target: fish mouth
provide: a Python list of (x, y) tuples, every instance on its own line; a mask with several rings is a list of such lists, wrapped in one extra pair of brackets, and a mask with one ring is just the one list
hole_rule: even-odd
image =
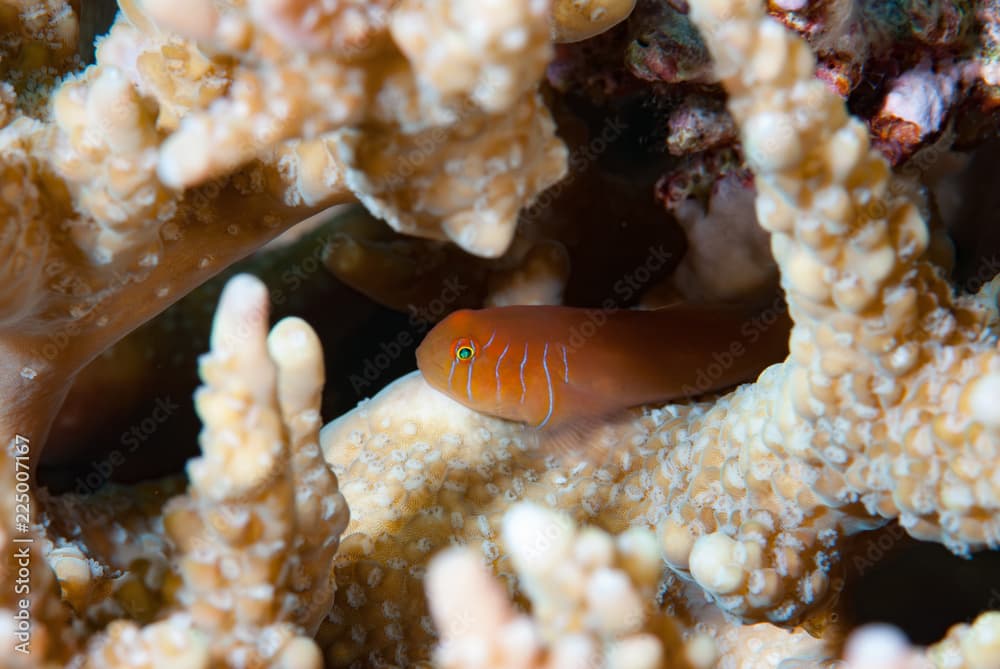
[(442, 390), (443, 386), (437, 381), (447, 377), (447, 370), (445, 364), (441, 361), (436, 360), (433, 354), (434, 346), (426, 337), (417, 348), (415, 354), (418, 370), (428, 384), (438, 390)]

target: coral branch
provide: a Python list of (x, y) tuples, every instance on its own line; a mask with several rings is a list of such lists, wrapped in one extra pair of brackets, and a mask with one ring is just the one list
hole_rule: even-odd
[(286, 318), (267, 334), (268, 296), (264, 284), (246, 274), (231, 278), (221, 297), (212, 332), (211, 352), (202, 358), (200, 370), (205, 385), (196, 394), (196, 405), (205, 425), (200, 439), (204, 455), (189, 462), (190, 488), (186, 494), (172, 499), (163, 510), (163, 525), (179, 551), (180, 582), (173, 613), (142, 630), (132, 622), (117, 621), (92, 646), (87, 660), (92, 667), (117, 666), (130, 654), (165, 653), (192, 666), (238, 666), (266, 662), (274, 666), (320, 667), (323, 659), (311, 636), (330, 608), (336, 585), (333, 576), (333, 559), (349, 515), (336, 478), (323, 460), (318, 444), (320, 394), (324, 380), (321, 348), (314, 332), (300, 319)]
[(427, 593), (435, 621), (443, 636), (434, 656), (441, 668), (480, 667), (548, 667), (581, 666), (615, 669), (690, 668), (689, 658), (697, 656), (701, 638), (694, 636), (684, 648), (676, 622), (646, 605), (653, 599), (662, 568), (655, 539), (650, 531), (634, 530), (615, 538), (595, 529), (576, 530), (567, 516), (526, 503), (513, 506), (503, 518), (504, 540), (522, 585), (532, 604), (532, 617), (515, 614), (500, 588), (472, 550), (448, 549), (432, 558), (427, 575)]

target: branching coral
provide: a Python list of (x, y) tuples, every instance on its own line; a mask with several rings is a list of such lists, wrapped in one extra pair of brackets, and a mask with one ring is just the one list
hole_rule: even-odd
[[(276, 30), (269, 19), (302, 11), (296, 2), (278, 2), (220, 9), (208, 1), (191, 3), (207, 20), (197, 23), (171, 3), (147, 2), (150, 13), (162, 23), (199, 40), (211, 51), (236, 54), (242, 61), (233, 71), (228, 92), (201, 112), (189, 114), (163, 146), (157, 167), (163, 181), (174, 186), (192, 185), (228, 171), (283, 140), (299, 137), (315, 142), (326, 142), (324, 134), (345, 129), (336, 143), (316, 152), (316, 159), (343, 164), (348, 186), (371, 210), (399, 230), (436, 238), (451, 238), (474, 254), (496, 256), (511, 242), (518, 207), (565, 174), (565, 154), (547, 114), (533, 93), (550, 53), (545, 2), (521, 0), (515, 3), (493, 3), (484, 8), (475, 3), (375, 3), (366, 15), (359, 7), (342, 7), (292, 23), (278, 19)], [(301, 44), (321, 43), (338, 19), (348, 23), (351, 49), (301, 51)]]
[(889, 626), (879, 625), (864, 627), (853, 633), (846, 646), (844, 654), (844, 669), (933, 669), (938, 668), (971, 669), (983, 669), (997, 665), (1000, 661), (1000, 618), (996, 612), (980, 615), (971, 625), (963, 624), (954, 626), (943, 640), (926, 649), (912, 647), (901, 632)]
[[(884, 159), (869, 149), (863, 125), (845, 115), (842, 105), (811, 77), (812, 55), (753, 5), (710, 3), (696, 7), (692, 16), (704, 31), (730, 94), (729, 108), (743, 128), (744, 145), (757, 177), (759, 221), (772, 232), (772, 245), (795, 323), (790, 362), (774, 377), (785, 387), (775, 398), (774, 426), (761, 425), (760, 445), (782, 456), (792, 456), (811, 470), (818, 499), (846, 509), (859, 501), (875, 516), (897, 516), (914, 536), (941, 541), (961, 551), (996, 545), (998, 537), (991, 521), (1000, 501), (988, 483), (989, 474), (972, 463), (988, 463), (996, 425), (990, 413), (977, 409), (973, 401), (999, 363), (991, 315), (963, 298), (953, 300), (950, 287), (923, 257), (928, 233), (914, 205), (896, 194)], [(921, 471), (921, 453), (934, 456), (943, 469)], [(786, 436), (776, 443), (767, 434), (775, 428)], [(956, 497), (958, 489), (976, 491), (971, 498)]]
[[(586, 458), (572, 461), (547, 459), (534, 452), (533, 436), (521, 426), (478, 415), (434, 391), (416, 374), (397, 381), (369, 403), (324, 428), (320, 438), (344, 485), (343, 492), (352, 507), (352, 517), (337, 559), (338, 596), (329, 622), (320, 627), (318, 638), (332, 665), (368, 666), (389, 663), (408, 667), (427, 657), (429, 620), (419, 598), (425, 565), (437, 548), (460, 542), (481, 553), (510, 586), (519, 586), (535, 600), (539, 625), (549, 625), (553, 636), (562, 623), (560, 615), (578, 616), (586, 608), (575, 601), (578, 573), (557, 558), (570, 542), (572, 520), (558, 517), (550, 526), (543, 523), (540, 538), (530, 534), (539, 524), (520, 524), (521, 533), (504, 529), (503, 517), (516, 501), (527, 500), (571, 514), (573, 522), (598, 525), (618, 534), (632, 525), (648, 527), (659, 512), (648, 505), (664, 499), (653, 487), (652, 472), (659, 468), (655, 450), (643, 446), (657, 422), (680, 429), (686, 413), (676, 409), (606, 427), (594, 435), (601, 449), (612, 448), (612, 461), (598, 468)], [(686, 631), (688, 644), (699, 631), (712, 656), (753, 667), (773, 667), (778, 659), (830, 657), (832, 651), (800, 629), (791, 633), (766, 624), (746, 626), (729, 622), (692, 587), (671, 575), (665, 582), (665, 606)], [(543, 577), (552, 563), (569, 578)], [(447, 638), (484, 631), (453, 632), (445, 623), (440, 630)], [(648, 583), (653, 576), (645, 571), (637, 583)], [(530, 518), (552, 518), (539, 509)], [(553, 552), (543, 561), (540, 546)], [(643, 615), (660, 615), (644, 608)], [(607, 537), (594, 539), (605, 546)]]
[(438, 239), (450, 239), (468, 252), (494, 258), (506, 251), (514, 235), (518, 209), (524, 202), (524, 193), (539, 193), (565, 175), (566, 150), (554, 136), (554, 126), (539, 96), (531, 92), (500, 118), (479, 114), (463, 117), (449, 130), (435, 128), (412, 134), (351, 130), (340, 133), (337, 139), (338, 155), (343, 162), (347, 182), (367, 208), (403, 233)]
[[(296, 186), (258, 163), (239, 174), (181, 194), (167, 190), (156, 180), (155, 166), (159, 136), (155, 103), (140, 95), (120, 69), (106, 62), (67, 82), (53, 97), (54, 122), (20, 116), (0, 133), (0, 153), (5, 170), (4, 225), (4, 265), (17, 275), (2, 288), (2, 372), (3, 428), (10, 433), (18, 429), (38, 444), (38, 455), (53, 414), (74, 374), (97, 353), (232, 261), (244, 255), (307, 214), (344, 196), (343, 191), (328, 191), (309, 208), (284, 204), (285, 193)], [(171, 47), (152, 38), (128, 53), (142, 62), (145, 53)], [(182, 88), (189, 71), (173, 72), (173, 84)]]
[(503, 519), (504, 543), (532, 607), (532, 616), (517, 615), (475, 552), (468, 549), (448, 549), (438, 554), (429, 565), (426, 587), (434, 620), (443, 637), (434, 655), (439, 667), (606, 667), (610, 669), (707, 666), (690, 659), (713, 659), (714, 652), (704, 653), (705, 638), (694, 634), (686, 650), (676, 626), (668, 617), (650, 611), (662, 568), (656, 540), (649, 531), (633, 530), (614, 539), (595, 529), (576, 532), (568, 518), (530, 504), (512, 506)]
[[(167, 661), (194, 667), (260, 665), (299, 667), (321, 667), (321, 655), (310, 637), (329, 609), (336, 586), (331, 563), (348, 520), (347, 506), (318, 446), (319, 397), (323, 382), (322, 350), (313, 330), (294, 317), (278, 323), (267, 337), (268, 296), (264, 285), (247, 275), (230, 280), (222, 296), (213, 330), (211, 351), (200, 363), (204, 384), (195, 401), (205, 426), (201, 439), (203, 456), (189, 463), (190, 490), (166, 504), (162, 523), (179, 554), (178, 575), (168, 574), (164, 588), (171, 593), (163, 618), (143, 628), (127, 620), (117, 620), (89, 645), (85, 667), (164, 666)], [(58, 548), (50, 556), (65, 588), (88, 581), (59, 568)], [(84, 603), (68, 591), (69, 600)]]
[(489, 294), (484, 301), (484, 306), (495, 306), (537, 304), (562, 304), (565, 285), (570, 272), (570, 263), (567, 251), (563, 245), (553, 241), (543, 241), (530, 247), (518, 265), (505, 271), (498, 272), (490, 277)]

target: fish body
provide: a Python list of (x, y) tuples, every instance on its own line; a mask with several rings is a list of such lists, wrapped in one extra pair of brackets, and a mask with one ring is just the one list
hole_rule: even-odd
[(755, 378), (764, 367), (787, 357), (790, 322), (782, 304), (765, 311), (737, 307), (684, 305), (649, 311), (587, 309), (556, 306), (515, 306), (454, 312), (430, 331), (416, 351), (418, 366), (429, 385), (476, 411), (546, 429), (555, 429), (586, 417), (603, 416), (628, 407), (705, 393)]

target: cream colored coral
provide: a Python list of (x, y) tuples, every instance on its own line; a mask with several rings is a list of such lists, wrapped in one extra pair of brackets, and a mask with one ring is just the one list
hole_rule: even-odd
[(517, 614), (508, 600), (503, 586), (495, 580), (475, 553), (469, 549), (450, 548), (441, 552), (431, 560), (427, 574), (427, 594), (435, 625), (442, 638), (434, 652), (436, 664), (443, 668), (504, 666), (514, 668), (538, 665), (544, 644), (527, 616)]
[(191, 488), (187, 496), (173, 499), (165, 511), (164, 525), (183, 553), (180, 565), (184, 584), (177, 598), (201, 628), (240, 636), (241, 629), (286, 621), (312, 631), (327, 611), (336, 588), (331, 567), (339, 536), (348, 521), (347, 507), (318, 449), (319, 403), (323, 380), (322, 352), (314, 332), (299, 319), (287, 319), (276, 325), (266, 340), (268, 301), (266, 288), (257, 280), (242, 274), (229, 281), (223, 293), (212, 332), (212, 351), (199, 363), (205, 384), (196, 395), (196, 406), (205, 425), (200, 440), (204, 454), (187, 465)]
[[(303, 217), (349, 197), (340, 180), (329, 172), (330, 161), (311, 154), (282, 166), (257, 163), (186, 192), (170, 190), (159, 180), (157, 171), (164, 137), (193, 106), (208, 104), (229, 84), (227, 57), (209, 58), (179, 37), (162, 34), (137, 7), (127, 2), (113, 35), (98, 48), (98, 62), (87, 70), (66, 76), (58, 89), (52, 81), (58, 73), (49, 65), (43, 44), (61, 51), (77, 32), (61, 30), (65, 21), (74, 23), (71, 6), (53, 2), (20, 4), (1, 19), (17, 18), (7, 28), (29, 40), (16, 59), (4, 61), (15, 88), (4, 87), (3, 105), (8, 115), (0, 147), (4, 186), (0, 215), (5, 217), (0, 252), (8, 280), (0, 291), (0, 423), (7, 432), (19, 430), (41, 445), (68, 386), (81, 367), (123, 335), (160, 311), (230, 262), (244, 256)], [(15, 78), (22, 57), (38, 66), (37, 82)], [(53, 105), (36, 119), (23, 115), (51, 96)]]
[(565, 246), (558, 242), (547, 240), (533, 245), (515, 267), (495, 272), (489, 279), (488, 292), (483, 305), (489, 307), (521, 304), (554, 305), (563, 304), (563, 294), (570, 271), (570, 258)]
[[(205, 109), (190, 115), (164, 144), (158, 170), (164, 182), (176, 187), (194, 185), (240, 165), (279, 142), (295, 138), (313, 139), (322, 133), (372, 120), (393, 125), (401, 123), (407, 132), (454, 123), (469, 113), (462, 105), (480, 106), (498, 114), (508, 109), (535, 87), (551, 54), (544, 28), (544, 7), (535, 2), (499, 3), (484, 14), (478, 4), (474, 16), (483, 16), (483, 23), (457, 20), (470, 12), (442, 3), (404, 4), (388, 14), (393, 3), (335, 3), (309, 9), (310, 3), (281, 1), (255, 2), (247, 8), (229, 7), (222, 11), (206, 1), (190, 0), (191, 10), (179, 13), (168, 2), (146, 2), (150, 15), (163, 24), (221, 50), (243, 52), (245, 62), (234, 68), (228, 94)], [(310, 48), (330, 37), (329, 28), (338, 23), (350, 29), (337, 37), (355, 45), (344, 52)], [(455, 61), (455, 53), (450, 50), (447, 69), (421, 45), (450, 46), (464, 54), (460, 68)], [(199, 27), (186, 17), (210, 13), (209, 31)], [(443, 31), (449, 37), (423, 42), (417, 39), (426, 32)], [(485, 39), (475, 26), (497, 31), (495, 38)], [(388, 41), (390, 24), (403, 54)], [(372, 52), (363, 59), (348, 58), (358, 49)]]
[[(161, 225), (175, 215), (177, 202), (156, 177), (159, 139), (156, 128), (156, 109), (141, 98), (129, 80), (114, 66), (103, 68), (91, 78), (68, 82), (54, 95), (53, 112), (60, 131), (52, 158), (56, 168), (70, 187), (80, 210), (87, 217), (70, 227), (76, 244), (87, 253), (95, 264), (135, 262), (134, 257), (121, 258), (122, 254), (151, 255), (155, 258), (161, 252), (158, 234)], [(147, 261), (148, 266), (157, 260)]]
[(912, 646), (901, 631), (888, 625), (868, 625), (853, 632), (847, 642), (844, 652), (844, 669), (986, 669), (1000, 665), (1000, 613), (988, 612), (980, 615), (972, 624), (960, 624), (952, 626), (944, 639), (924, 649)]
[[(308, 204), (346, 185), (372, 211), (399, 231), (440, 239), (451, 239), (473, 254), (493, 257), (502, 254), (510, 243), (518, 211), (565, 174), (567, 155), (535, 90), (552, 52), (546, 29), (547, 4), (542, 0), (482, 3), (429, 2), (369, 3), (337, 2), (311, 8), (310, 3), (271, 0), (221, 8), (205, 0), (187, 0), (182, 11), (160, 0), (145, 3), (150, 17), (214, 50), (235, 54), (239, 60), (230, 70), (227, 94), (188, 113), (160, 148), (156, 173), (165, 184), (175, 188), (191, 187), (259, 158), (296, 159), (298, 171), (293, 192)], [(339, 46), (330, 50), (316, 46), (329, 43), (335, 26)], [(293, 151), (284, 145), (292, 141), (304, 142)]]
[[(419, 581), (433, 549), (451, 542), (473, 544), (505, 579), (515, 577), (500, 545), (500, 518), (514, 500), (532, 499), (617, 533), (633, 526), (653, 528), (675, 575), (664, 605), (678, 609), (706, 595), (724, 609), (749, 619), (798, 620), (822, 603), (843, 537), (898, 517), (911, 533), (963, 550), (996, 543), (995, 415), (983, 401), (997, 370), (996, 309), (958, 297), (920, 257), (924, 236), (913, 209), (890, 196), (885, 166), (867, 152), (864, 136), (840, 106), (813, 87), (807, 53), (754, 5), (714, 2), (728, 20), (706, 28), (711, 42), (730, 54), (721, 59), (761, 190), (757, 214), (770, 231), (796, 321), (791, 360), (715, 404), (674, 405), (630, 414), (598, 428), (579, 456), (546, 459), (524, 427), (475, 415), (409, 376), (325, 430), (325, 454), (350, 483), (344, 491), (358, 509), (336, 562), (339, 585), (333, 610), (322, 620), (331, 584), (316, 573), (250, 574), (240, 567), (287, 567), (303, 560), (330, 561), (329, 528), (300, 532), (300, 525), (325, 516), (319, 496), (297, 501), (293, 484), (305, 466), (323, 472), (317, 454), (302, 450), (305, 462), (281, 459), (294, 444), (312, 442), (310, 409), (286, 412), (272, 364), (286, 348), (264, 351), (261, 317), (251, 318), (255, 357), (213, 358), (216, 388), (203, 396), (213, 440), (190, 497), (171, 506), (166, 519), (182, 550), (186, 582), (178, 595), (221, 648), (236, 648), (250, 656), (308, 666), (319, 661), (308, 627), (318, 624), (317, 643), (330, 663), (409, 664), (425, 659), (432, 627), (423, 607)], [(65, 263), (42, 292), (20, 299), (0, 341), (2, 428), (11, 434), (21, 424), (44, 434), (45, 415), (60, 398), (59, 384), (108, 342), (235, 257), (249, 252), (304, 211), (276, 208), (291, 171), (256, 165), (184, 194), (186, 207), (158, 230), (170, 252), (148, 273), (124, 273), (124, 287), (98, 266), (77, 260), (80, 249), (60, 236), (39, 252), (18, 229), (10, 254), (26, 245), (42, 257)], [(12, 124), (25, 159), (3, 157), (32, 211), (48, 211), (57, 225), (76, 218), (77, 202), (64, 196), (60, 173), (43, 158), (61, 131), (21, 117)], [(731, 628), (733, 657), (754, 653), (768, 639), (768, 657), (789, 657), (784, 642), (806, 636), (766, 625)], [(417, 93), (401, 98), (412, 127), (379, 112), (374, 132), (418, 132), (447, 116), (428, 117)], [(78, 552), (53, 553), (56, 569), (76, 602), (90, 597)], [(990, 659), (994, 624), (959, 630), (953, 642)], [(261, 546), (240, 532), (249, 518), (263, 519), (261, 535), (286, 549), (282, 556), (242, 549)], [(80, 325), (54, 360), (42, 353), (48, 328)], [(273, 52), (274, 38), (255, 36), (240, 54), (251, 61)], [(404, 61), (392, 61), (393, 93), (407, 90)], [(246, 465), (235, 452), (244, 446), (275, 466)], [(235, 616), (246, 623), (242, 647), (226, 635)], [(243, 293), (252, 310), (265, 302), (260, 287)], [(226, 382), (227, 363), (235, 364), (245, 384)], [(148, 631), (153, 641), (173, 623), (169, 617)], [(40, 630), (71, 630), (40, 615)], [(689, 594), (676, 596), (678, 576), (691, 580)], [(701, 629), (724, 661), (727, 647)], [(167, 650), (198, 649), (183, 636)], [(44, 171), (46, 190), (28, 166), (33, 161)], [(99, 64), (81, 81), (101, 83)], [(302, 592), (314, 585), (318, 595), (312, 608)], [(314, 398), (317, 366), (305, 375)], [(134, 106), (136, 97), (122, 86), (119, 98)], [(129, 623), (108, 635), (139, 632)], [(220, 17), (210, 30), (234, 27)], [(149, 117), (121, 131), (149, 126)], [(260, 595), (270, 588), (281, 605)], [(225, 440), (243, 433), (246, 445)], [(232, 417), (240, 430), (221, 428)], [(259, 586), (247, 593), (233, 583)]]
[(958, 624), (950, 628), (945, 638), (927, 649), (926, 656), (935, 666), (951, 669), (983, 669), (1000, 666), (1000, 612), (993, 611), (980, 614), (971, 624)]
[(96, 60), (101, 63), (112, 64), (133, 84), (140, 95), (156, 100), (156, 129), (170, 132), (175, 131), (182, 117), (193, 109), (203, 108), (225, 93), (231, 75), (232, 61), (224, 57), (210, 57), (198, 49), (196, 45), (175, 35), (158, 30), (139, 7), (126, 1), (121, 3), (125, 20), (116, 21), (107, 35), (96, 46)]
[[(750, 1), (728, 5), (720, 0), (691, 8), (719, 60), (734, 114), (743, 127), (746, 150), (758, 177), (757, 219), (769, 230), (795, 324), (789, 361), (766, 370), (757, 381), (710, 404), (676, 405), (611, 421), (581, 446), (589, 458), (533, 463), (531, 436), (518, 426), (461, 416), (450, 400), (432, 398), (416, 381), (404, 379), (354, 414), (329, 425), (323, 439), (338, 469), (382, 483), (346, 493), (349, 499), (374, 496), (401, 511), (383, 512), (364, 506), (352, 560), (341, 567), (344, 580), (356, 583), (355, 596), (337, 602), (338, 617), (354, 609), (369, 629), (384, 630), (353, 646), (337, 622), (338, 657), (389, 649), (408, 637), (369, 602), (380, 601), (380, 586), (363, 586), (372, 563), (408, 570), (423, 553), (389, 537), (422, 536), (427, 550), (437, 542), (476, 541), (490, 559), (498, 558), (495, 520), (512, 500), (535, 499), (589, 516), (599, 526), (616, 532), (631, 524), (655, 527), (666, 560), (677, 574), (696, 583), (717, 606), (744, 619), (793, 624), (826, 603), (843, 537), (882, 525), (895, 516), (913, 536), (939, 541), (958, 551), (996, 545), (998, 501), (993, 479), (998, 434), (980, 412), (974, 380), (997, 372), (996, 312), (968, 298), (953, 299), (950, 288), (922, 255), (927, 232), (913, 205), (891, 195), (888, 165), (868, 148), (864, 126), (848, 117), (842, 102), (812, 78), (813, 61), (804, 44)], [(774, 324), (780, 301), (746, 325), (750, 336)]]
[[(332, 563), (349, 516), (347, 506), (318, 445), (319, 411), (324, 375), (322, 352), (317, 335), (300, 319), (286, 318), (268, 332), (268, 291), (259, 280), (240, 274), (226, 283), (213, 326), (210, 351), (199, 362), (204, 385), (196, 394), (196, 406), (204, 422), (201, 457), (188, 462), (189, 489), (160, 508), (163, 497), (171, 492), (170, 484), (140, 486), (122, 505), (122, 489), (45, 499), (46, 559), (81, 619), (97, 626), (116, 616), (157, 621), (143, 626), (131, 620), (113, 620), (75, 660), (86, 667), (231, 667), (262, 666), (309, 669), (322, 667), (322, 654), (311, 636), (329, 611), (336, 588)], [(45, 628), (38, 625), (38, 652), (45, 655)], [(41, 588), (35, 615), (44, 613)], [(68, 655), (75, 648), (64, 642), (62, 651)], [(45, 564), (39, 560), (39, 573), (46, 576)]]
[(402, 0), (391, 18), (391, 34), (419, 76), (441, 95), (468, 95), (475, 104), (487, 112), (498, 113), (512, 107), (541, 79), (552, 53), (547, 24), (549, 0)]
[(221, 667), (265, 666), (275, 669), (321, 669), (323, 665), (319, 653), (311, 639), (297, 635), (294, 627), (286, 624), (265, 627), (242, 639), (240, 647), (227, 653), (219, 652), (226, 640), (195, 629), (193, 617), (183, 614), (175, 614), (165, 619), (142, 628), (129, 621), (115, 621), (89, 648), (82, 666), (86, 669), (117, 669), (124, 666), (142, 669), (207, 669)]
[(330, 200), (331, 194), (346, 191), (346, 185), (341, 167), (337, 160), (333, 137), (329, 134), (313, 140), (296, 140), (284, 143), (264, 154), (268, 173), (274, 175), (274, 181), (288, 184), (293, 186), (284, 190), (284, 203), (290, 206), (315, 206)]
[(470, 253), (488, 257), (499, 257), (508, 247), (516, 230), (518, 212), (532, 197), (565, 176), (567, 151), (555, 134), (554, 124), (538, 93), (531, 92), (503, 116), (471, 115), (447, 130), (435, 129), (413, 134), (353, 130), (340, 133), (336, 143), (348, 185), (370, 211), (401, 232), (431, 238), (451, 240)]
[[(156, 618), (165, 602), (165, 592), (172, 589), (177, 580), (172, 571), (173, 559), (172, 544), (162, 531), (162, 507), (166, 499), (183, 492), (186, 481), (172, 479), (126, 487), (108, 484), (95, 491), (85, 478), (77, 480), (77, 491), (54, 496), (41, 489), (37, 494), (40, 507), (39, 522), (45, 527), (46, 535), (42, 544), (45, 557), (58, 581), (63, 597), (79, 619), (94, 627), (102, 627), (118, 617), (146, 622)], [(102, 477), (92, 476), (88, 479), (100, 481)]]
[(0, 265), (0, 326), (10, 326), (29, 316), (42, 300), (42, 293), (46, 278), (44, 270), (48, 257), (47, 239), (53, 233), (54, 221), (46, 208), (36, 180), (38, 176), (29, 159), (30, 151), (25, 142), (11, 133), (5, 133), (0, 136), (0, 179), (3, 185), (0, 191), (0, 257), (5, 260)]
[[(168, 185), (178, 188), (196, 185), (240, 166), (278, 142), (294, 138), (311, 126), (320, 132), (362, 120), (367, 82), (362, 71), (319, 57), (301, 56), (295, 66), (257, 72), (242, 70), (237, 72), (227, 97), (219, 100), (205, 113), (185, 117), (176, 132), (163, 143), (158, 166), (159, 177)], [(312, 131), (307, 138), (312, 140), (316, 133)]]
[(769, 235), (759, 226), (754, 215), (755, 190), (738, 176), (730, 175), (718, 180), (713, 187), (708, 201), (704, 206), (694, 197), (677, 204), (673, 212), (687, 239), (687, 247), (681, 262), (670, 278), (670, 283), (685, 301), (696, 303), (754, 301), (773, 292), (777, 279), (777, 268), (771, 255)]
[(435, 622), (443, 638), (434, 655), (440, 667), (595, 667), (647, 669), (690, 666), (673, 621), (654, 612), (651, 606), (662, 568), (655, 539), (648, 531), (634, 530), (614, 538), (596, 529), (577, 530), (568, 516), (526, 502), (512, 506), (502, 519), (504, 543), (511, 556), (520, 585), (532, 603), (532, 616), (517, 615), (475, 552), (468, 549), (448, 549), (431, 560), (427, 576), (427, 592)]
[(113, 622), (99, 639), (89, 649), (84, 666), (88, 669), (113, 669), (124, 666), (134, 667), (138, 669), (165, 669), (175, 667), (182, 669), (206, 669), (211, 666), (210, 639), (206, 634), (193, 628), (193, 622), (189, 616), (177, 615), (142, 629), (134, 623), (123, 620)]
[(552, 38), (557, 42), (573, 42), (580, 41), (604, 32), (624, 20), (630, 15), (636, 4), (635, 0), (554, 0), (551, 12), (551, 26)]
[(389, 20), (389, 12), (399, 0), (335, 0), (331, 2), (316, 2), (309, 0), (251, 0), (248, 4), (251, 14), (257, 24), (283, 42), (299, 48), (303, 46), (314, 51), (333, 51), (339, 55), (354, 55), (368, 46), (378, 33), (383, 31)]
[[(318, 637), (331, 664), (371, 663), (388, 657), (403, 665), (425, 660), (429, 641), (425, 611), (413, 602), (422, 587), (421, 574), (436, 549), (460, 543), (475, 549), (511, 585), (559, 560), (557, 555), (543, 564), (540, 553), (530, 553), (541, 541), (553, 546), (577, 523), (593, 525), (618, 534), (632, 527), (651, 527), (663, 516), (667, 490), (655, 478), (669, 451), (650, 445), (651, 434), (681, 435), (693, 418), (704, 414), (704, 407), (673, 407), (644, 416), (630, 415), (596, 430), (588, 451), (558, 458), (537, 451), (537, 436), (522, 426), (475, 413), (430, 388), (417, 373), (400, 379), (356, 410), (327, 425), (320, 434), (325, 452), (344, 482), (343, 492), (352, 509), (352, 519), (337, 559), (338, 594), (329, 621), (321, 626)], [(801, 629), (790, 631), (769, 625), (743, 626), (728, 619), (694, 586), (672, 575), (663, 606), (684, 625), (682, 634), (694, 667), (712, 667), (715, 660), (741, 662), (754, 669), (772, 669), (778, 657), (834, 657), (826, 645)], [(501, 519), (514, 503), (525, 500), (559, 509), (572, 517), (550, 526), (556, 533), (527, 531), (508, 541)], [(559, 603), (576, 594), (578, 570), (561, 579), (534, 576), (531, 581), (542, 601), (555, 603), (552, 614), (535, 610), (540, 629), (559, 630)], [(638, 583), (651, 583), (651, 573), (640, 569)], [(537, 562), (521, 573), (518, 563)], [(637, 560), (631, 564), (652, 566), (655, 562)], [(582, 626), (582, 616), (568, 621)]]
[[(820, 600), (828, 585), (827, 569), (839, 532), (853, 533), (896, 515), (914, 536), (942, 541), (957, 551), (996, 543), (998, 536), (989, 519), (1000, 505), (998, 494), (975, 481), (983, 463), (973, 435), (991, 430), (969, 413), (962, 392), (969, 380), (999, 365), (994, 341), (980, 339), (989, 321), (986, 313), (963, 303), (951, 304), (949, 290), (931, 266), (920, 259), (927, 242), (926, 228), (912, 203), (891, 196), (887, 163), (869, 148), (863, 124), (848, 117), (841, 102), (812, 77), (814, 60), (803, 42), (767, 16), (757, 3), (704, 2), (692, 4), (692, 18), (705, 35), (730, 96), (729, 107), (742, 127), (745, 150), (758, 178), (757, 218), (770, 232), (794, 322), (789, 363), (764, 373), (758, 383), (721, 401), (695, 426), (693, 451), (674, 447), (670, 461), (714, 461), (716, 468), (691, 471), (689, 491), (672, 501), (670, 517), (660, 526), (671, 563), (689, 573), (730, 610), (747, 616), (764, 609), (775, 620), (787, 619)], [(714, 489), (713, 515), (695, 510), (696, 495)], [(869, 517), (847, 511), (860, 501)], [(720, 529), (720, 510), (730, 529)]]

